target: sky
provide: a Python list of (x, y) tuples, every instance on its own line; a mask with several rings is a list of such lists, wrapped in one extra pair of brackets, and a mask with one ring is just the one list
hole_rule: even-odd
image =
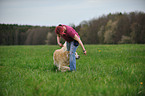
[(97, 18), (103, 16), (101, 15), (106, 15), (110, 13), (122, 12), (122, 13), (126, 12), (126, 13), (138, 11), (145, 12), (145, 0), (0, 0), (0, 23), (3, 24), (11, 24), (28, 25), (51, 26), (56, 26), (59, 24), (71, 25), (72, 24), (79, 25), (83, 20), (88, 21), (94, 18)]

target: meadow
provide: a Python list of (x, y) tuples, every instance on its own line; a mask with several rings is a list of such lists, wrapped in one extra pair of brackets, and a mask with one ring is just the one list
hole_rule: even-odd
[(87, 52), (87, 56), (83, 55), (80, 45), (77, 50), (78, 54), (82, 57), (77, 61), (77, 72), (58, 72), (54, 71), (53, 60), (53, 52), (57, 49), (59, 49), (59, 47), (55, 45), (28, 46), (0, 46), (0, 96), (145, 96), (145, 45), (141, 44), (124, 44), (120, 45), (85, 45)]

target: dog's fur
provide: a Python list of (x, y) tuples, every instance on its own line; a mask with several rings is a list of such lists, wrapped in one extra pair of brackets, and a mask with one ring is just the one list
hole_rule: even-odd
[[(53, 55), (54, 64), (57, 68), (56, 72), (58, 70), (62, 72), (64, 72), (70, 69), (69, 68), (68, 66), (69, 64), (69, 51), (67, 51), (66, 45), (66, 41), (62, 48), (55, 51)], [(79, 59), (80, 57), (77, 53), (76, 51), (75, 55), (76, 59)]]

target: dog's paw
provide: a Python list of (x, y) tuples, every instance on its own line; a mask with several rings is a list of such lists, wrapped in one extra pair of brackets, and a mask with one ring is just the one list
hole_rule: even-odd
[(78, 55), (76, 59), (80, 59), (80, 55), (79, 57)]

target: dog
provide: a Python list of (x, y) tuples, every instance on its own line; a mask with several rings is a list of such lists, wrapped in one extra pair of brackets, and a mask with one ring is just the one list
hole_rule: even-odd
[[(56, 50), (55, 51), (53, 54), (54, 66), (58, 67), (57, 68), (56, 71), (59, 70), (57, 71), (66, 72), (68, 70), (70, 70), (69, 66), (68, 68), (69, 64), (69, 51), (67, 51), (66, 42), (62, 45), (64, 46), (60, 49)], [(80, 57), (77, 53), (76, 51), (75, 54), (75, 58), (77, 59), (81, 58)]]

